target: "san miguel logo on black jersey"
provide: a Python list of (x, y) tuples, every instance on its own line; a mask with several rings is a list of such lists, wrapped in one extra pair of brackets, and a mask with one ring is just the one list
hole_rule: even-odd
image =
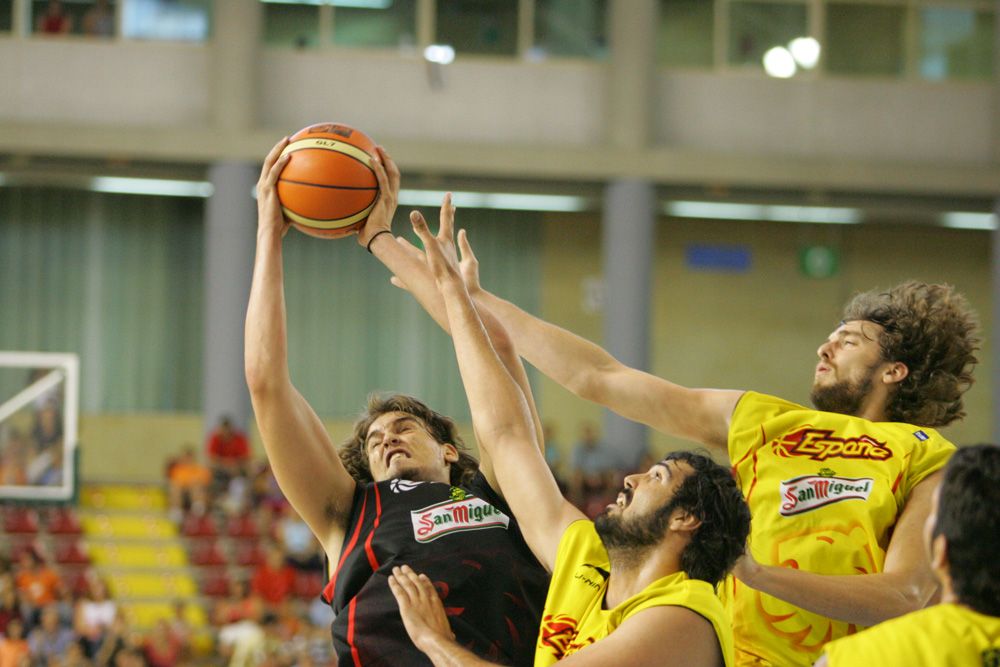
[(451, 533), (497, 527), (507, 529), (511, 518), (481, 498), (470, 496), (457, 500), (450, 500), (421, 509), (410, 511), (415, 541), (423, 543), (430, 542), (438, 538)]
[(864, 435), (854, 438), (841, 438), (834, 436), (834, 430), (824, 429), (804, 428), (800, 430), (786, 435), (779, 440), (772, 442), (772, 447), (778, 456), (791, 457), (805, 457), (818, 461), (824, 461), (831, 458), (852, 459), (866, 459), (878, 461), (885, 461), (892, 457), (892, 452), (885, 444), (868, 435)]

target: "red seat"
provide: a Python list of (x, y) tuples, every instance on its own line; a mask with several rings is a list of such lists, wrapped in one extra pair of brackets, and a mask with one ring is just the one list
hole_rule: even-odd
[(68, 567), (62, 569), (63, 580), (68, 590), (75, 596), (80, 596), (88, 594), (90, 590), (90, 584), (91, 574), (88, 568), (82, 567)]
[(227, 525), (226, 530), (227, 536), (232, 538), (255, 539), (259, 537), (259, 531), (256, 522), (251, 514), (247, 513), (232, 518)]
[(265, 557), (259, 542), (246, 542), (237, 548), (236, 559), (237, 564), (241, 566), (256, 566), (262, 563)]
[(25, 552), (41, 553), (33, 535), (22, 535), (11, 539), (9, 550), (9, 559), (13, 562), (19, 561)]
[(213, 519), (208, 515), (202, 515), (188, 514), (184, 519), (181, 526), (181, 534), (188, 537), (214, 537), (218, 535), (217, 527)]
[(229, 594), (231, 582), (225, 569), (215, 569), (206, 571), (200, 582), (200, 590), (203, 595), (211, 597), (224, 597)]
[(48, 527), (48, 531), (53, 534), (62, 535), (79, 535), (83, 532), (81, 524), (78, 518), (71, 508), (54, 508), (49, 516)]
[(91, 562), (89, 557), (80, 541), (76, 539), (70, 539), (66, 540), (62, 540), (55, 545), (55, 561), (62, 565), (87, 565)]
[(325, 582), (322, 575), (317, 572), (299, 572), (296, 577), (293, 590), (293, 593), (296, 597), (308, 599), (318, 597), (323, 590)]
[(7, 509), (4, 518), (3, 526), (4, 532), (14, 534), (32, 534), (37, 533), (39, 528), (37, 514), (33, 509), (15, 506)]
[(196, 541), (191, 551), (190, 559), (192, 564), (199, 566), (217, 566), (226, 565), (227, 561), (226, 557), (215, 540), (211, 538), (205, 538)]

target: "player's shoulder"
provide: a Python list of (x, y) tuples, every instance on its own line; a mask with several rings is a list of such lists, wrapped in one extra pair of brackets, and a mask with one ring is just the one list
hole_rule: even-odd
[(789, 412), (812, 411), (812, 409), (797, 403), (776, 396), (755, 391), (745, 391), (738, 400), (734, 412), (734, 420), (737, 419), (758, 421)]

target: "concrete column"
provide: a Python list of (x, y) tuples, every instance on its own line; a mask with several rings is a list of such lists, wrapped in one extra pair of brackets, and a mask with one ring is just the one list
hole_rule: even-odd
[(262, 12), (261, 3), (242, 0), (216, 0), (214, 6), (211, 72), (211, 124), (222, 131), (235, 133), (254, 128), (256, 119), (254, 111), (257, 107), (257, 85), (259, 65), (258, 51), (260, 40)]
[(202, 406), (206, 433), (214, 426), (222, 415), (230, 415), (235, 426), (242, 428), (248, 423), (251, 410), (243, 369), (243, 329), (251, 279), (256, 237), (256, 204), (251, 195), (258, 175), (258, 166), (236, 162), (225, 162), (212, 165), (209, 175), (215, 192), (206, 204), (205, 237), (204, 333), (203, 356)]
[[(632, 180), (619, 180), (608, 185), (605, 192), (602, 247), (606, 293), (604, 315), (604, 336), (608, 351), (626, 365), (643, 370), (650, 369), (650, 318), (653, 248), (655, 241), (655, 212), (656, 200), (654, 187), (646, 181)], [(648, 428), (607, 411), (604, 422), (605, 440), (620, 453), (621, 464), (629, 471), (633, 468), (648, 446)]]
[[(652, 263), (655, 239), (656, 202), (654, 186), (648, 181), (621, 179), (608, 184), (605, 189), (603, 221), (603, 256), (605, 291), (605, 345), (610, 353), (627, 365), (644, 370), (650, 369), (650, 327)], [(637, 153), (649, 148), (655, 98), (654, 93), (658, 5), (656, 0), (612, 0), (610, 19), (611, 64), (606, 98), (608, 142), (612, 148)], [(604, 433), (606, 442), (617, 450), (626, 469), (633, 469), (648, 445), (648, 429), (605, 410)]]

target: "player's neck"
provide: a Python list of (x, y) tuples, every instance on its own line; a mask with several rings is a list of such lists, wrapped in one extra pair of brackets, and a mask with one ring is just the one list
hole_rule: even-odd
[(667, 543), (661, 543), (654, 546), (635, 550), (608, 550), (611, 568), (605, 600), (605, 609), (613, 608), (640, 592), (657, 580), (681, 570), (680, 555), (682, 551)]
[(862, 402), (860, 407), (853, 416), (868, 420), (874, 422), (880, 422), (889, 421), (887, 413), (888, 396), (884, 392), (873, 388), (868, 394)]

